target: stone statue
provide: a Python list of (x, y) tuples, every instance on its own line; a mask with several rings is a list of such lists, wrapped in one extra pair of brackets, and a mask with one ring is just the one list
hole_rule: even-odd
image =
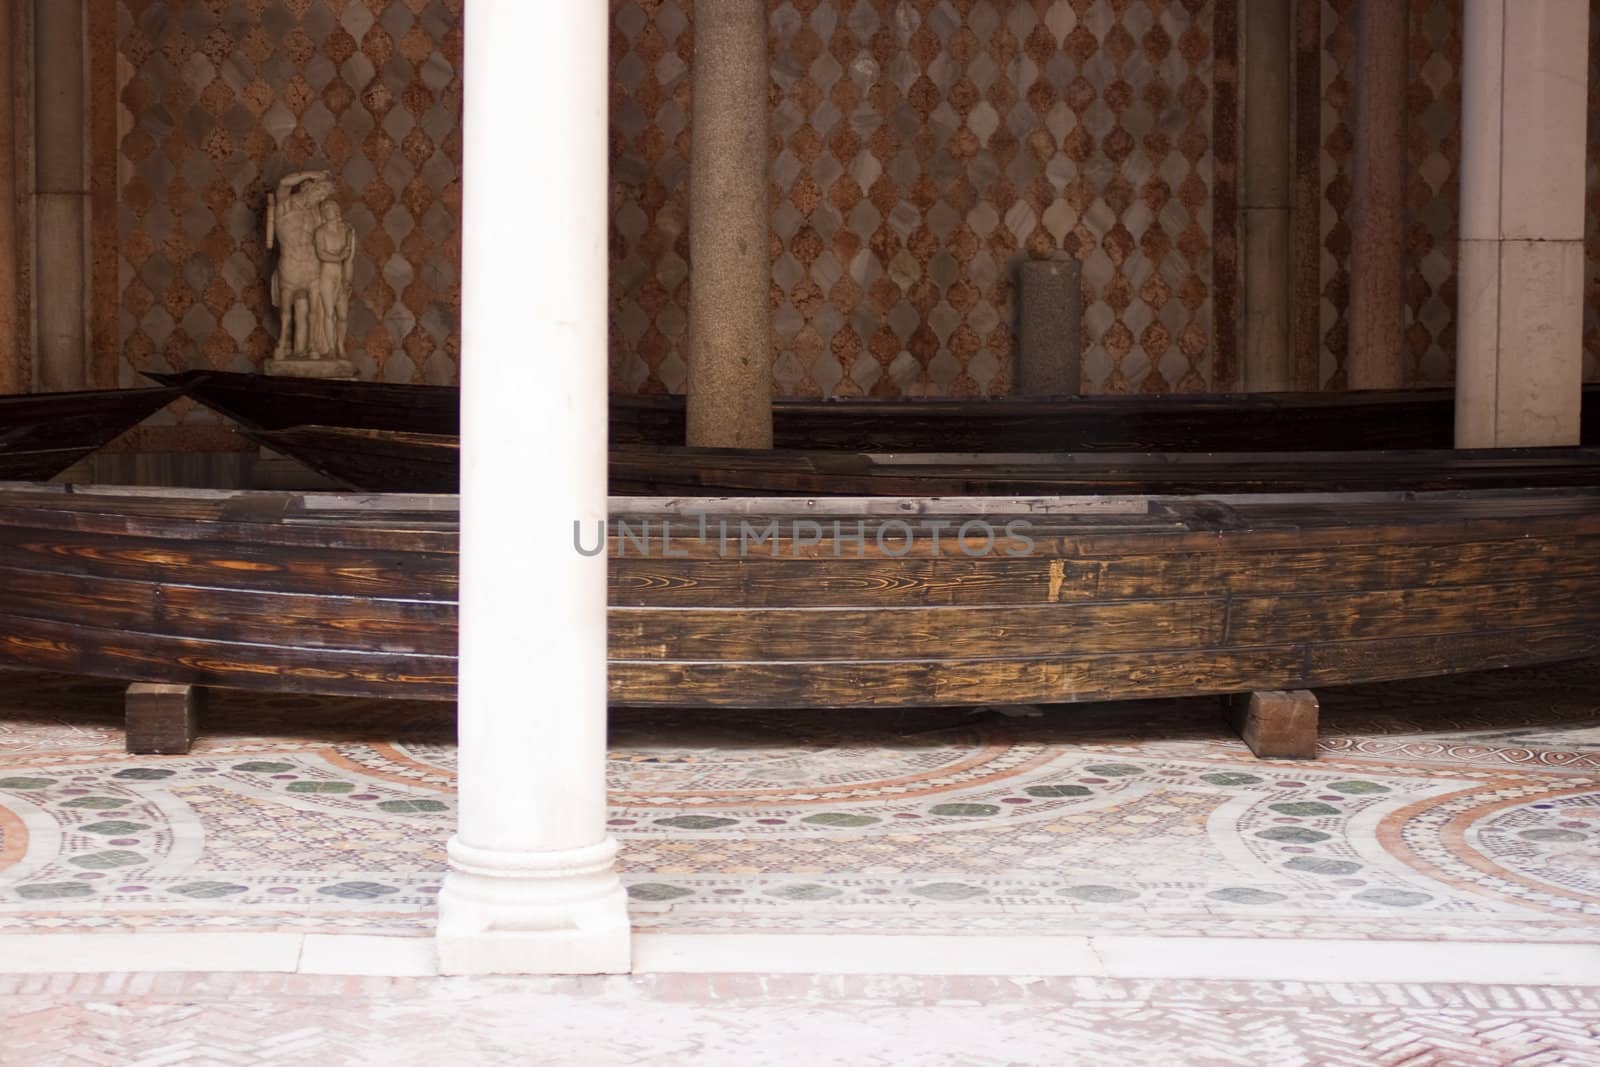
[(324, 171), (304, 171), (287, 174), (268, 197), (266, 248), (280, 251), (272, 279), (271, 299), (280, 316), (280, 333), (274, 357), (266, 366), (267, 373), (312, 377), (351, 377), (355, 371), (346, 357), (346, 334), (356, 243), (353, 229), (342, 217), (332, 176)]
[(345, 359), (349, 303), (352, 289), (356, 244), (354, 228), (344, 220), (337, 200), (323, 200), (320, 207), (322, 223), (316, 231), (314, 240), (316, 253), (320, 262), (320, 271), (317, 289), (318, 309), (313, 315), (313, 350), (326, 353), (340, 360)]

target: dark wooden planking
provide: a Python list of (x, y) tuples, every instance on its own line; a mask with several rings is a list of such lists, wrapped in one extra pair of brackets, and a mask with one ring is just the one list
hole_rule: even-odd
[(110, 442), (181, 395), (181, 388), (168, 387), (132, 390), (98, 390), (0, 396), (0, 480), (48, 480)]
[(695, 560), (612, 560), (609, 599), (613, 606), (695, 608), (740, 604), (756, 607), (959, 606), (1027, 605), (1101, 600), (1126, 601), (1176, 595), (1262, 594), (1285, 595), (1312, 588), (1331, 592), (1457, 586), (1516, 581), (1536, 583), (1564, 576), (1600, 581), (1600, 537), (1572, 538), (1556, 537), (1460, 543), (1442, 552), (1440, 544), (1348, 546), (1338, 551), (1225, 551), (1222, 546), (1176, 554), (1060, 558), (1041, 554), (1021, 559), (848, 560), (843, 563), (827, 559)]
[(1372, 639), (1356, 641), (1325, 640), (1310, 648), (1304, 683), (1311, 687), (1416, 678), (1558, 661), (1600, 654), (1600, 629), (1593, 627), (1540, 627), (1476, 634)]
[[(342, 696), (385, 696), (432, 700), (452, 699), (455, 687), (455, 657), (379, 653), (368, 650), (319, 649), (290, 644), (271, 645), (113, 630), (45, 621), (0, 613), (0, 655), (39, 669), (120, 678), (169, 681), (206, 686)], [(292, 631), (284, 630), (283, 640), (292, 640)]]
[(1053, 604), (1048, 606), (881, 608), (869, 610), (819, 609), (814, 607), (685, 609), (613, 608), (609, 617), (609, 652), (613, 658), (631, 660), (809, 660), (819, 662), (860, 660), (866, 648), (877, 659), (925, 658), (931, 649), (955, 657), (987, 654), (992, 649), (1014, 657), (1090, 652), (1216, 647), (1222, 644), (1224, 601), (1218, 597), (1132, 603)]
[(1515, 449), (1472, 451), (1182, 454), (1035, 453), (1026, 455), (972, 454), (956, 456), (928, 454), (887, 455), (664, 448), (611, 452), (610, 483), (613, 494), (739, 494), (904, 496), (1131, 494), (1245, 494), (1254, 493), (1436, 491), (1472, 489), (1600, 486), (1600, 449)]
[(1181, 588), (1205, 588), (1237, 594), (1291, 595), (1311, 589), (1335, 592), (1468, 585), (1515, 581), (1534, 583), (1570, 576), (1600, 580), (1600, 537), (1555, 537), (1412, 544), (1353, 544), (1322, 550), (1291, 549), (1261, 550), (1248, 547), (1238, 551), (1104, 557), (1062, 561), (1062, 591), (1084, 598), (1137, 599)]
[(222, 640), (272, 644), (291, 634), (295, 643), (303, 647), (455, 655), (454, 603), (369, 596), (266, 592), (247, 589), (166, 584), (0, 567), (0, 603), (8, 614), (75, 625), (181, 636), (197, 634)]
[(119, 629), (144, 630), (153, 627), (156, 616), (157, 585), (147, 581), (115, 579), (49, 570), (20, 569), (12, 566), (0, 566), (0, 610), (23, 617)]
[[(1070, 453), (873, 454), (841, 452), (660, 448), (613, 448), (609, 463), (610, 490), (616, 495), (922, 496), (1124, 494), (1235, 494), (1273, 492), (1372, 492), (1587, 486), (1600, 485), (1600, 450), (1560, 449), (1453, 450), (1364, 452)], [(289, 455), (342, 484), (364, 490), (451, 494), (459, 489), (459, 438), (448, 436), (305, 424), (285, 429), (250, 431), (264, 446)]]
[(796, 661), (730, 662), (666, 662), (612, 661), (609, 678), (610, 696), (614, 703), (636, 706), (821, 708), (994, 703), (1056, 703), (1233, 692), (1276, 687), (1287, 676), (1297, 676), (1303, 669), (1304, 649), (1294, 645), (1268, 648), (1137, 652), (1026, 658), (940, 658), (855, 661), (851, 663)]
[[(857, 452), (1282, 451), (1422, 448), (1447, 449), (1454, 445), (1454, 393), (1449, 389), (1388, 393), (1300, 393), (952, 400), (779, 400), (774, 403), (775, 443), (778, 448)], [(197, 399), (254, 430), (277, 431), (316, 426), (447, 436), (459, 434), (459, 392), (455, 387), (284, 378), (205, 371), (150, 377), (185, 387)], [(613, 445), (681, 445), (684, 440), (683, 397), (613, 396), (609, 431)], [(1585, 443), (1600, 445), (1600, 389), (1587, 387), (1584, 396)]]
[(382, 653), (413, 653), (452, 658), (456, 653), (455, 604), (421, 600), (381, 598), (372, 594), (334, 598), (320, 595), (269, 593), (246, 590), (167, 585), (159, 589), (158, 631), (171, 634), (202, 633), (226, 640), (271, 643), (292, 632), (296, 644), (319, 649), (367, 650)]
[(824, 607), (1046, 604), (1059, 599), (1083, 599), (1079, 592), (1082, 574), (1054, 585), (1051, 559), (1038, 556), (1024, 559), (849, 560), (845, 566), (829, 559), (761, 559), (757, 565), (741, 559), (653, 559), (613, 560), (608, 574), (611, 605), (632, 607), (712, 608), (733, 603), (757, 607)]
[(298, 378), (210, 371), (188, 371), (174, 374), (145, 372), (153, 380), (182, 388), (197, 401), (254, 430), (275, 430), (300, 425), (320, 425), (452, 435), (459, 435), (459, 391), (456, 387)]
[(455, 516), (448, 524), (412, 520), (406, 515), (363, 514), (298, 514), (292, 509), (252, 509), (241, 506), (274, 494), (237, 494), (233, 500), (208, 502), (200, 509), (164, 512), (146, 497), (118, 497), (104, 494), (45, 498), (41, 506), (0, 486), (0, 529), (49, 531), (72, 534), (159, 538), (171, 542), (230, 542), (287, 547), (429, 554), (455, 554), (457, 543)]
[(1249, 644), (1275, 640), (1315, 642), (1327, 633), (1342, 633), (1352, 639), (1413, 637), (1433, 635), (1479, 633), (1550, 625), (1600, 629), (1600, 575), (1529, 582), (1509, 582), (1500, 574), (1495, 584), (1446, 587), (1416, 587), (1360, 592), (1241, 597), (1229, 600), (1226, 639), (1229, 644)]
[[(1265, 451), (1411, 449), (1446, 449), (1454, 446), (1454, 392), (1448, 388), (1405, 392), (1301, 393), (986, 399), (779, 401), (773, 403), (776, 448), (861, 452)], [(681, 445), (685, 439), (683, 397), (612, 397), (611, 438), (613, 445)], [(1583, 398), (1583, 444), (1600, 446), (1600, 387), (1586, 386)]]
[(253, 431), (252, 435), (265, 446), (296, 459), (318, 472), (348, 487), (372, 491), (401, 491), (421, 493), (454, 493), (459, 491), (459, 437), (333, 426), (303, 425), (283, 429)]
[[(1038, 555), (1022, 558), (942, 556), (831, 558), (828, 545), (801, 545), (800, 558), (719, 559), (712, 544), (686, 560), (619, 556), (612, 560), (612, 697), (626, 703), (816, 706), (1092, 699), (1289, 688), (1537, 661), (1592, 647), (1600, 602), (1600, 493), (1538, 492), (1121, 501), (617, 501), (617, 517), (669, 521), (688, 532), (702, 507), (743, 519), (911, 514), (986, 509), (998, 525), (1016, 508), (1034, 507), (1041, 530)], [(288, 494), (112, 493), (0, 485), (0, 662), (162, 683), (427, 698), (448, 696), (454, 669), (455, 541), (449, 500)]]
[(103, 534), (9, 528), (0, 525), (0, 559), (5, 565), (34, 570), (55, 570), (65, 574), (270, 591), (308, 591), (321, 596), (362, 595), (412, 599), (455, 599), (457, 585), (457, 561), (454, 555), (398, 551), (355, 551), (232, 541), (201, 542), (152, 536), (107, 536)]

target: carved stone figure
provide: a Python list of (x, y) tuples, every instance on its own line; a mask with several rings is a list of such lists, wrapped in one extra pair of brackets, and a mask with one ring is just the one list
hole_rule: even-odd
[(313, 312), (313, 350), (341, 359), (345, 359), (349, 303), (352, 288), (356, 245), (354, 228), (342, 218), (341, 208), (334, 199), (321, 202), (322, 223), (315, 232), (314, 243), (320, 266), (315, 308)]
[(272, 277), (272, 303), (279, 310), (280, 332), (274, 357), (266, 366), (267, 373), (315, 377), (350, 377), (354, 368), (346, 358), (345, 336), (356, 246), (353, 228), (342, 219), (331, 174), (324, 171), (304, 171), (287, 174), (269, 196), (266, 241), (268, 249), (277, 249), (280, 255)]

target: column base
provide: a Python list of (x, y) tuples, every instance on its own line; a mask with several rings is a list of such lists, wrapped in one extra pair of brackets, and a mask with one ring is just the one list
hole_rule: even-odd
[(474, 848), (452, 838), (448, 848), (451, 866), (440, 895), (436, 940), (440, 974), (596, 974), (627, 973), (631, 968), (631, 933), (626, 894), (612, 866), (618, 845), (611, 839), (583, 849), (536, 853), (504, 852)]
[(354, 367), (350, 361), (341, 359), (273, 359), (267, 361), (263, 366), (264, 373), (269, 375), (293, 377), (327, 379), (346, 379), (355, 377)]

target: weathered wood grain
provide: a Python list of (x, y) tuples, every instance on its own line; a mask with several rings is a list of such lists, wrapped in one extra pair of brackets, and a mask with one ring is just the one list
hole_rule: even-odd
[(797, 607), (778, 609), (725, 607), (710, 609), (612, 608), (609, 618), (609, 653), (616, 660), (807, 660), (821, 663), (859, 660), (868, 648), (874, 657), (888, 660), (927, 658), (930, 649), (955, 657), (994, 654), (1017, 658), (1158, 648), (1192, 649), (1220, 646), (1226, 603), (1219, 597), (1124, 603), (1054, 604), (1045, 606), (881, 608), (862, 610)]
[(174, 636), (76, 626), (0, 613), (0, 659), (38, 669), (124, 679), (161, 680), (214, 687), (345, 696), (384, 696), (429, 700), (452, 699), (455, 687), (455, 658), (407, 653), (312, 648), (294, 644), (292, 632), (285, 631), (278, 645), (224, 641), (205, 635)]
[[(615, 500), (610, 544), (610, 695), (620, 704), (681, 706), (758, 705), (801, 708), (1040, 702), (1289, 690), (1541, 662), (1600, 651), (1600, 491), (1574, 490), (1419, 494), (1289, 494), (1265, 498), (878, 500)], [(433, 699), (454, 693), (457, 549), (451, 498), (90, 490), (0, 484), (0, 664), (91, 674), (145, 683)], [(1000, 529), (1013, 517), (1032, 524), (1032, 555), (964, 555), (975, 538), (946, 537), (939, 552), (926, 543), (903, 555), (871, 543), (854, 556), (832, 535), (798, 534), (794, 522), (960, 520), (965, 507)], [(695, 538), (703, 512), (708, 522), (775, 524), (775, 537), (741, 559)], [(668, 523), (680, 539), (671, 558), (629, 539), (620, 524)]]
[(618, 704), (696, 707), (720, 706), (794, 708), (967, 705), (994, 703), (1060, 703), (1217, 693), (1256, 689), (1301, 669), (1303, 650), (1287, 646), (1268, 648), (1155, 651), (1020, 658), (937, 658), (835, 662), (783, 661), (747, 662), (661, 662), (613, 661), (610, 670), (610, 696)]
[(1319, 703), (1315, 695), (1307, 690), (1275, 690), (1229, 695), (1223, 703), (1230, 724), (1256, 757), (1267, 759), (1315, 759), (1318, 735)]
[(136, 683), (129, 686), (125, 696), (125, 735), (126, 751), (135, 754), (180, 755), (188, 753), (197, 734), (204, 691), (194, 686), (145, 683)]

